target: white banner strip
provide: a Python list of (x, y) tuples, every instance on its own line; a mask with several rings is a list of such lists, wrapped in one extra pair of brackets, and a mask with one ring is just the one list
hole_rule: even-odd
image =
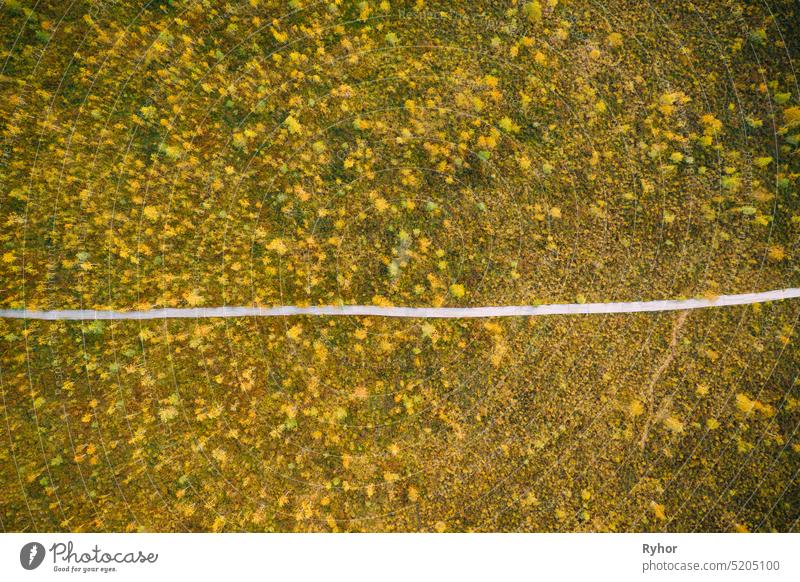
[(752, 304), (798, 298), (800, 294), (800, 288), (788, 288), (757, 293), (722, 295), (711, 298), (601, 303), (583, 303), (505, 306), (467, 307), (390, 307), (369, 305), (317, 306), (300, 307), (293, 306), (258, 307), (236, 306), (182, 308), (162, 308), (124, 311), (114, 310), (28, 310), (0, 309), (0, 317), (6, 318), (40, 320), (139, 320), (185, 318), (197, 319), (202, 318), (263, 317), (304, 315), (319, 316), (365, 316), (415, 318), (469, 318), (628, 313), (673, 311)]
[(0, 534), (0, 580), (81, 580), (92, 579), (121, 581), (162, 580), (307, 580), (338, 581), (481, 580), (672, 580), (763, 581), (800, 580), (800, 534), (330, 534)]

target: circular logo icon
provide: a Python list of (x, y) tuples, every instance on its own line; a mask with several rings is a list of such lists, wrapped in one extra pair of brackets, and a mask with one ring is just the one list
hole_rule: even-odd
[(20, 562), (23, 568), (27, 570), (33, 570), (40, 566), (44, 559), (46, 554), (44, 546), (37, 542), (29, 542), (23, 546), (20, 552)]

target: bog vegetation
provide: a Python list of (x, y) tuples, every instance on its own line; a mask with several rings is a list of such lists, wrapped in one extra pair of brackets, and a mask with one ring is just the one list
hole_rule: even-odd
[[(216, 1), (82, 2), (6, 0), (0, 7), (0, 307), (34, 309), (353, 304), (459, 306), (677, 298), (799, 287), (800, 7), (791, 0), (609, 1)], [(6, 530), (107, 531), (796, 531), (800, 517), (800, 376), (796, 302), (687, 313), (467, 321), (312, 318), (106, 322), (0, 321), (0, 527)]]

